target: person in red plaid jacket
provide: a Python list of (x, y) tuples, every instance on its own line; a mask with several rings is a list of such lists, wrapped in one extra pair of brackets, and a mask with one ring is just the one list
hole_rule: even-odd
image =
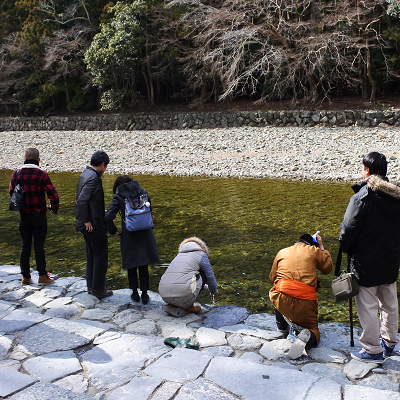
[[(45, 285), (54, 282), (46, 270), (46, 263), (44, 245), (47, 233), (47, 222), (46, 215), (47, 209), (56, 214), (59, 208), (59, 198), (57, 193), (49, 178), (48, 174), (39, 167), (39, 151), (33, 147), (26, 150), (24, 165), (18, 170), (13, 173), (9, 188), (10, 197), (18, 183), (25, 191), (24, 201), (26, 206), (20, 211), (19, 229), (22, 239), (22, 246), (20, 258), (20, 265), (22, 277), (21, 285), (28, 285), (31, 281), (30, 266), (29, 261), (31, 253), (32, 241), (32, 236), (34, 240), (35, 257), (37, 269), (39, 275), (38, 284)], [(47, 208), (45, 194), (46, 192), (52, 206)]]

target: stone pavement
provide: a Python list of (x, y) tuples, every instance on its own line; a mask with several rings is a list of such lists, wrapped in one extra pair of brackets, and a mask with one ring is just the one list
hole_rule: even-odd
[[(157, 293), (150, 293), (151, 300), (148, 305), (132, 302), (129, 289), (116, 290), (114, 295), (101, 301), (86, 292), (85, 280), (74, 277), (58, 278), (54, 284), (42, 288), (37, 285), (37, 275), (32, 273), (34, 283), (28, 286), (21, 286), (18, 266), (0, 264), (0, 398), (16, 400), (95, 399), (122, 400), (128, 399), (141, 400), (201, 400), (208, 399), (235, 400), (293, 399), (320, 400), (399, 399), (400, 357), (397, 352), (381, 366), (350, 360), (349, 327), (341, 323), (321, 324), (321, 344), (293, 362), (287, 355), (290, 343), (277, 332), (273, 316), (269, 314), (253, 314), (245, 308), (233, 306), (204, 307), (200, 315), (188, 314), (182, 318), (175, 318), (161, 311), (162, 300)], [(162, 340), (171, 336), (196, 339), (201, 345), (200, 350), (167, 347)], [(360, 332), (355, 328), (356, 349)]]

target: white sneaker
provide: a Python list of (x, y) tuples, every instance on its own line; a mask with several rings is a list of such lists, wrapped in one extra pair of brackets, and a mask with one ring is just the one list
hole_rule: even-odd
[(294, 342), (291, 346), (289, 350), (288, 355), (292, 360), (299, 358), (303, 353), (305, 349), (307, 343), (310, 338), (311, 334), (311, 332), (307, 329), (303, 329), (299, 334), (295, 341)]

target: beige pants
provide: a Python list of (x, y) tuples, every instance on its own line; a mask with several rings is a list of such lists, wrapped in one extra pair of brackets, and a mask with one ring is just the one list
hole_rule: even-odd
[(370, 354), (377, 354), (382, 352), (379, 336), (381, 335), (388, 346), (396, 345), (399, 341), (397, 337), (398, 329), (398, 310), (397, 287), (397, 282), (373, 287), (366, 287), (360, 286), (359, 294), (355, 298), (358, 316), (363, 330), (363, 332), (359, 341), (363, 348)]

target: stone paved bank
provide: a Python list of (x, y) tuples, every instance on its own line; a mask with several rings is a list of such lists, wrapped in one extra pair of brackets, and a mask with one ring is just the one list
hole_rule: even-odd
[(310, 127), (318, 125), (340, 127), (350, 126), (375, 127), (381, 127), (400, 126), (400, 110), (374, 111), (360, 111), (356, 110), (336, 111), (324, 111), (247, 111), (225, 112), (193, 112), (146, 114), (105, 114), (69, 116), (29, 117), (20, 117), (0, 118), (0, 131), (53, 130), (94, 130), (98, 131), (117, 130), (146, 130), (191, 129), (199, 129), (237, 127), (293, 126)]
[[(273, 315), (267, 314), (252, 314), (247, 309), (233, 306), (206, 307), (199, 315), (189, 314), (179, 320), (161, 311), (162, 300), (157, 293), (150, 293), (151, 301), (147, 306), (131, 301), (129, 289), (116, 290), (111, 297), (100, 301), (86, 292), (85, 280), (73, 277), (58, 278), (54, 284), (42, 288), (35, 283), (21, 288), (19, 266), (0, 265), (0, 398), (16, 400), (30, 399), (51, 400), (105, 399), (112, 400), (170, 400), (238, 399), (261, 400), (269, 399), (342, 400), (372, 399), (376, 400), (399, 399), (400, 359), (398, 352), (380, 366), (358, 362), (349, 358), (349, 328), (343, 324), (326, 324), (321, 326), (321, 344), (294, 362), (287, 357), (289, 342), (277, 333)], [(200, 351), (185, 349), (172, 349), (163, 343), (164, 337), (193, 338), (201, 343)], [(37, 282), (38, 276), (33, 272), (33, 281)]]

